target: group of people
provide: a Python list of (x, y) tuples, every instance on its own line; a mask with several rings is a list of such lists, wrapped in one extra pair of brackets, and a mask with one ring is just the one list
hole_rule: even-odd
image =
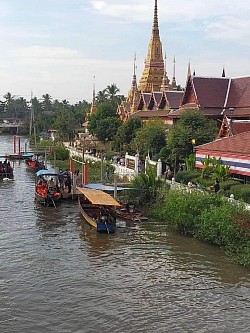
[(10, 162), (6, 159), (5, 158), (4, 162), (0, 161), (0, 174), (11, 174), (13, 173), (13, 169), (10, 164)]
[(40, 175), (38, 182), (36, 186), (36, 192), (42, 196), (44, 196), (46, 197), (48, 193), (51, 194), (55, 195), (57, 192), (58, 196), (60, 196), (60, 192), (58, 184), (56, 183), (52, 177), (48, 180), (47, 180), (41, 176)]
[[(72, 183), (71, 173), (67, 168), (64, 172), (61, 168), (58, 175), (60, 187), (63, 192), (66, 189), (68, 193), (71, 193)], [(79, 173), (79, 170), (78, 171)]]

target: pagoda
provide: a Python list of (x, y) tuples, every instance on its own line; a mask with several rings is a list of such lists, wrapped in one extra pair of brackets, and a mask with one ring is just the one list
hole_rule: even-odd
[[(155, 0), (153, 23), (151, 37), (149, 43), (147, 56), (145, 60), (143, 73), (137, 86), (135, 58), (134, 61), (134, 70), (132, 84), (127, 99), (118, 106), (117, 112), (121, 120), (125, 121), (132, 115), (141, 110), (142, 104), (144, 111), (149, 110), (158, 110), (160, 107), (168, 112), (173, 108), (177, 108), (176, 102), (177, 100), (178, 107), (182, 96), (183, 92), (177, 91), (177, 86), (175, 76), (175, 57), (174, 60), (174, 72), (171, 84), (167, 74), (166, 53), (164, 59), (163, 56), (162, 45), (160, 37), (158, 19), (158, 9), (157, 0)], [(175, 90), (174, 103), (173, 107), (171, 101), (168, 97), (169, 92)], [(149, 101), (153, 101), (149, 103), (145, 102), (146, 103), (140, 101)]]
[(160, 91), (162, 84), (163, 78), (165, 74), (164, 62), (162, 48), (162, 44), (160, 38), (159, 28), (158, 21), (158, 13), (157, 0), (155, 0), (154, 15), (153, 25), (152, 32), (148, 48), (148, 52), (147, 57), (145, 60), (144, 69), (141, 78), (139, 82), (138, 89), (141, 92), (150, 93), (153, 91)]

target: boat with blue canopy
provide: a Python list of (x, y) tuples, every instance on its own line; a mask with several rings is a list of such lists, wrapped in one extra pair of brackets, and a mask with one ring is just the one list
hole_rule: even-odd
[(58, 174), (54, 169), (49, 169), (51, 170), (40, 170), (36, 172), (36, 177), (35, 194), (36, 200), (46, 207), (53, 206), (56, 208), (56, 204), (60, 202), (62, 196)]

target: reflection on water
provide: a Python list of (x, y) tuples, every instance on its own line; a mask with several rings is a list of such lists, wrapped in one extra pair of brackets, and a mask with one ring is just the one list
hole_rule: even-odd
[[(77, 201), (66, 201), (56, 208), (52, 207), (46, 208), (34, 201), (34, 190), (35, 176), (26, 167), (24, 162), (15, 162), (14, 181), (10, 183), (0, 183), (0, 246), (1, 260), (0, 283), (0, 333), (55, 332), (107, 333), (148, 332), (164, 333), (169, 332), (248, 332), (250, 324), (249, 308), (250, 304), (250, 271), (229, 261), (222, 250), (191, 238), (184, 237), (171, 233), (165, 225), (156, 221), (129, 224), (119, 221), (117, 231), (114, 235), (99, 235), (84, 222), (79, 212)], [(11, 137), (0, 136), (0, 149), (11, 147)]]

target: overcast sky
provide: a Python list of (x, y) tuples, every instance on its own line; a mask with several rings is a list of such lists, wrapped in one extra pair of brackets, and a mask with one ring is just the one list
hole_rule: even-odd
[[(134, 53), (137, 53), (137, 75), (138, 81), (142, 72), (152, 28), (154, 0), (0, 0), (0, 40), (1, 44), (0, 59), (0, 100), (3, 100), (3, 95), (7, 92), (30, 99), (31, 89), (37, 98), (47, 93), (54, 99), (67, 99), (71, 104), (81, 100), (91, 100), (94, 77), (97, 91), (104, 89), (108, 85), (114, 83), (120, 88), (120, 93), (126, 95), (131, 85)], [(221, 76), (223, 64), (228, 77), (246, 76), (250, 74), (250, 0), (238, 0), (233, 3), (227, 0), (158, 0), (159, 23), (161, 40), (168, 59), (167, 67), (169, 78), (173, 76), (173, 58), (176, 57), (176, 76), (177, 84), (185, 85), (188, 61), (191, 61), (191, 69), (201, 76)]]

